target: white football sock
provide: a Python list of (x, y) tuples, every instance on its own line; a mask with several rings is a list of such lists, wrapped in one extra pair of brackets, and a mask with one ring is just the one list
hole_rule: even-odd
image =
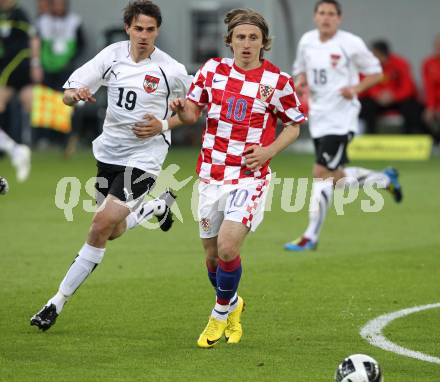
[(356, 183), (360, 186), (364, 185), (366, 182), (369, 184), (375, 183), (380, 184), (385, 186), (385, 189), (390, 184), (390, 180), (388, 176), (381, 172), (359, 167), (348, 167), (344, 169), (345, 177), (345, 183), (351, 185), (356, 184)]
[(309, 224), (303, 236), (315, 242), (317, 241), (327, 212), (332, 203), (333, 187), (333, 179), (328, 179), (324, 180), (320, 179), (315, 179), (312, 188), (312, 192), (309, 209)]
[(0, 130), (0, 150), (4, 151), (11, 157), (12, 157), (15, 146), (16, 148), (17, 143), (11, 138), (1, 129)]
[(229, 312), (229, 309), (230, 305), (223, 305), (219, 304), (216, 302), (215, 306), (211, 313), (211, 316), (214, 317), (219, 320), (226, 320), (228, 316)]
[(164, 200), (160, 199), (154, 199), (142, 204), (139, 208), (132, 212), (127, 216), (126, 221), (127, 230), (135, 227), (142, 222), (149, 219), (154, 216), (158, 216), (162, 215), (165, 211), (166, 204)]
[(133, 228), (138, 225), (137, 216), (137, 212), (135, 211), (133, 212), (131, 212), (126, 218), (126, 230), (128, 230)]
[(86, 279), (94, 269), (102, 260), (105, 252), (105, 248), (97, 248), (85, 243), (81, 249), (78, 255), (70, 267), (60, 285), (58, 293), (48, 301), (48, 304), (54, 303), (58, 314), (60, 313), (65, 303)]
[(54, 304), (56, 308), (56, 312), (59, 314), (62, 310), (64, 306), (64, 304), (68, 301), (68, 297), (64, 296), (60, 291), (58, 291), (55, 296), (54, 296), (48, 301), (46, 305), (48, 306), (52, 304)]
[(238, 296), (237, 291), (232, 298), (231, 297), (229, 308), (229, 313), (233, 312), (237, 307), (238, 306), (237, 301), (238, 303)]

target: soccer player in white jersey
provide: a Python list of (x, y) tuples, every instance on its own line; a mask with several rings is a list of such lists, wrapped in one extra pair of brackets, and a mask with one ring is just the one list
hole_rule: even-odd
[[(240, 249), (249, 231), (255, 231), (263, 218), (265, 201), (271, 174), (269, 163), (273, 157), (296, 139), (299, 133), (299, 126), (305, 119), (294, 89), (293, 78), (262, 57), (264, 50), (269, 50), (271, 41), (268, 26), (262, 15), (250, 9), (235, 9), (226, 14), (227, 33), (224, 40), (233, 52), (233, 58), (214, 58), (207, 61), (196, 74), (186, 100), (176, 99), (170, 105), (184, 123), (191, 124), (197, 121), (203, 109), (208, 109), (201, 151), (196, 169), (200, 179), (198, 213), (199, 217), (199, 230), (206, 256), (206, 262), (209, 278), (216, 291), (216, 301), (207, 325), (199, 337), (197, 343), (199, 347), (206, 348), (214, 346), (224, 334), (229, 344), (239, 343), (242, 335), (240, 317), (245, 302), (237, 294), (241, 273)], [(285, 127), (277, 138), (275, 132), (278, 118)]]
[[(296, 59), (293, 66), (293, 72), (298, 86), (308, 85), (310, 90), (309, 105), (309, 129), (315, 145), (316, 160), (313, 170), (314, 183), (312, 189), (309, 216), (309, 224), (304, 234), (298, 239), (285, 245), (285, 249), (295, 251), (311, 250), (316, 248), (320, 231), (328, 209), (331, 204), (334, 186), (338, 180), (344, 178), (347, 183), (357, 182), (361, 185), (365, 182), (377, 182), (384, 185), (392, 194), (397, 202), (401, 202), (402, 194), (397, 171), (391, 167), (381, 172), (356, 167), (343, 168), (348, 161), (346, 150), (348, 142), (356, 129), (360, 107), (357, 95), (380, 81), (382, 77), (382, 70), (379, 62), (368, 49), (362, 39), (351, 33), (339, 29), (342, 18), (342, 7), (337, 0), (323, 0), (317, 2), (314, 12), (314, 21), (317, 28), (304, 34), (299, 42)], [(359, 76), (361, 72), (365, 77), (360, 81)]]
[(181, 97), (186, 94), (192, 79), (182, 65), (155, 46), (162, 19), (159, 7), (150, 1), (138, 0), (129, 3), (124, 12), (124, 22), (129, 41), (118, 42), (107, 47), (71, 75), (65, 85), (64, 102), (71, 106), (80, 101), (94, 102), (93, 93), (101, 86), (107, 86), (108, 102), (107, 111), (102, 134), (93, 143), (93, 150), (97, 163), (97, 201), (100, 207), (94, 217), (86, 240), (61, 283), (57, 292), (36, 315), (31, 318), (31, 324), (45, 330), (51, 327), (67, 301), (103, 259), (107, 242), (120, 236), (127, 230), (154, 215), (158, 217), (162, 229), (166, 231), (171, 227), (172, 220), (169, 206), (174, 197), (169, 192), (150, 202), (141, 204), (144, 196), (151, 189), (165, 159), (170, 143), (170, 128), (181, 122), (175, 117), (170, 119), (169, 98)]

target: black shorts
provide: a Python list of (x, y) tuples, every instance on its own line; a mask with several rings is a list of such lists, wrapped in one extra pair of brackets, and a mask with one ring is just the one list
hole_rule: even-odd
[(347, 155), (347, 146), (351, 138), (351, 133), (346, 135), (329, 135), (318, 138), (313, 139), (315, 148), (316, 163), (321, 165), (325, 167), (329, 170), (333, 171), (349, 162)]
[[(31, 84), (32, 82), (30, 75), (30, 63), (28, 59), (25, 59), (12, 71), (7, 79), (5, 86), (10, 87), (17, 91), (19, 91), (24, 87)], [(0, 71), (3, 76), (5, 68)]]
[(96, 193), (96, 201), (98, 205), (102, 204), (106, 196), (110, 194), (125, 202), (131, 202), (141, 197), (145, 194), (148, 193), (155, 183), (156, 176), (155, 176), (137, 168), (128, 167), (104, 163), (97, 161), (97, 177), (95, 185)]

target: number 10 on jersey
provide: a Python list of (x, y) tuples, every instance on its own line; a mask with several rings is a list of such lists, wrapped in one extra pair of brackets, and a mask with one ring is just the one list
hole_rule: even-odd
[(233, 119), (237, 122), (242, 122), (246, 117), (247, 110), (248, 106), (246, 99), (240, 98), (236, 99), (236, 97), (235, 96), (231, 96), (226, 100), (227, 104), (227, 112), (226, 117), (229, 121), (233, 115)]

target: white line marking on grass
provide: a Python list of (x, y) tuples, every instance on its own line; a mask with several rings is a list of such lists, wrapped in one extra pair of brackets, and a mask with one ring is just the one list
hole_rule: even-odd
[(387, 339), (382, 333), (382, 330), (392, 321), (398, 318), (404, 317), (417, 312), (431, 309), (440, 308), (440, 303), (426, 305), (413, 307), (394, 312), (380, 316), (368, 322), (360, 331), (360, 335), (371, 344), (382, 349), (405, 356), (432, 363), (440, 364), (440, 358), (435, 357), (419, 352), (407, 349), (395, 344)]

